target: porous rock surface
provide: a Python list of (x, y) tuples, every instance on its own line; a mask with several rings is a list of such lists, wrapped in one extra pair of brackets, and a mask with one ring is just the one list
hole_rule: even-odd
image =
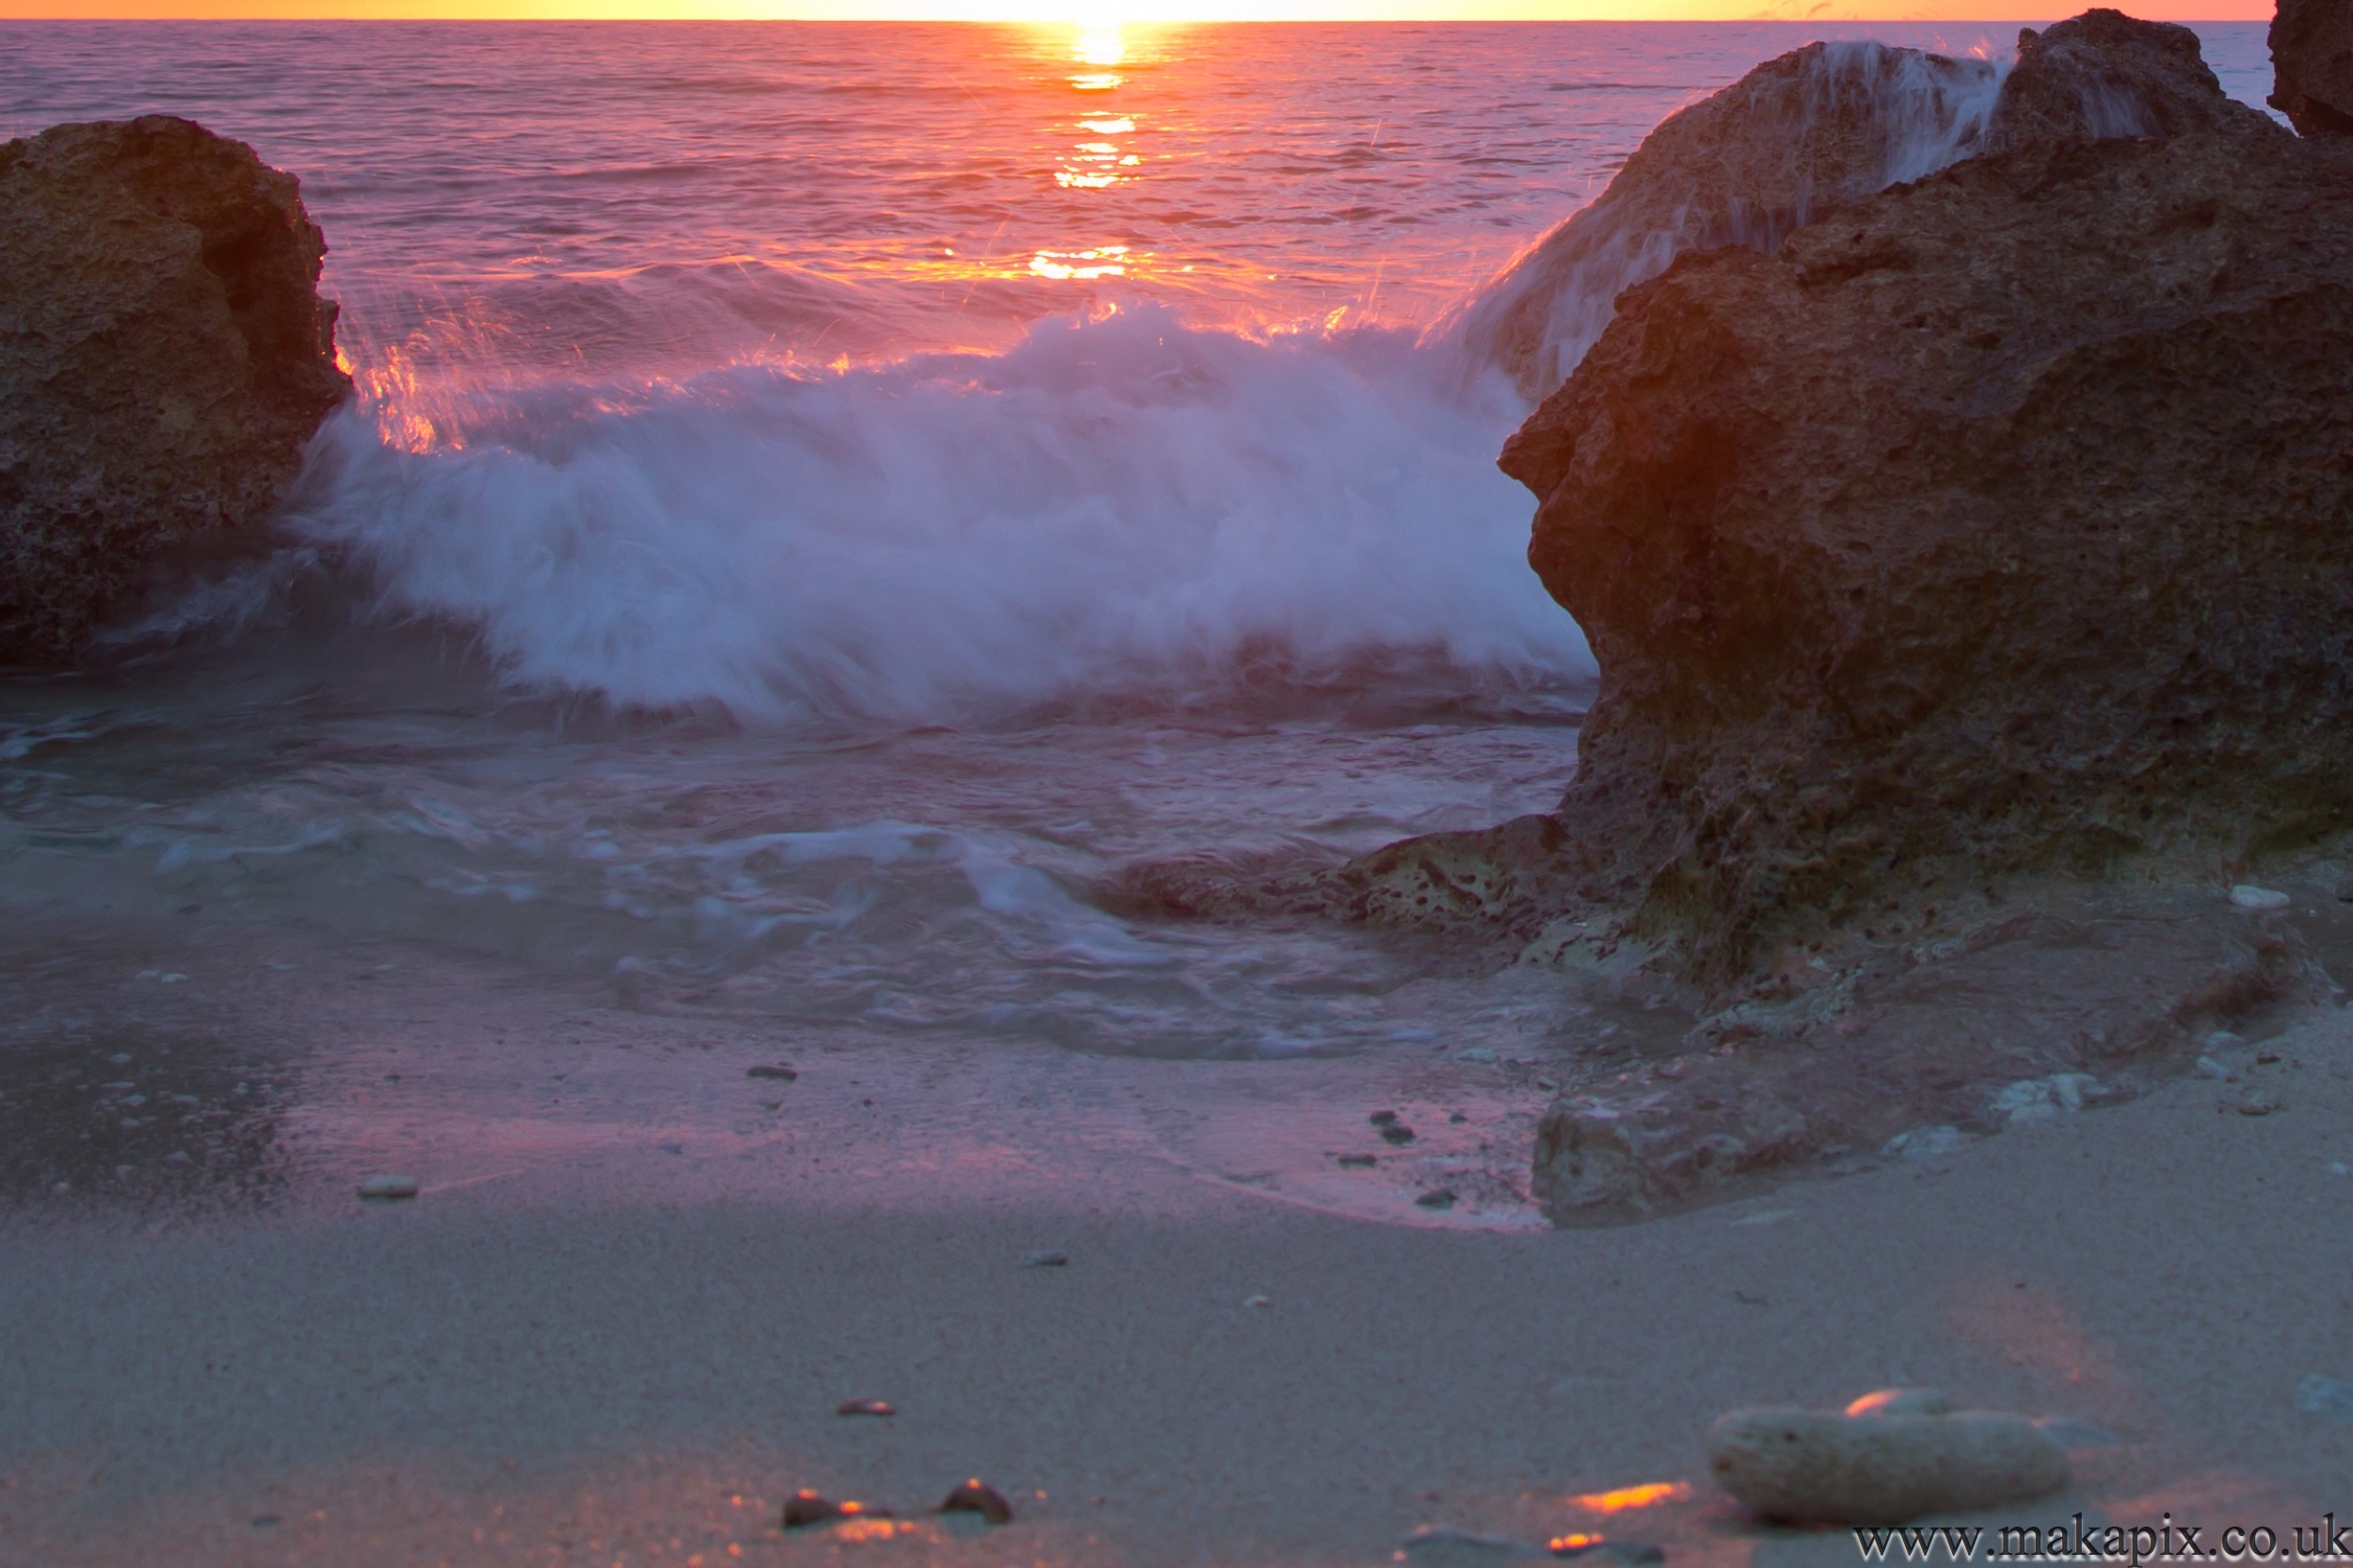
[(2094, 8), (2043, 30), (2021, 29), (2013, 69), (2005, 79), (1980, 152), (1995, 152), (2073, 140), (2176, 136), (2191, 130), (2263, 134), (2266, 117), (2224, 94), (2202, 56), (2197, 34), (2184, 25), (2139, 21), (2111, 8)]
[(1712, 1425), (1704, 1440), (1711, 1476), (1721, 1487), (1767, 1519), (1806, 1524), (1861, 1526), (1900, 1525), (1929, 1514), (1964, 1512), (2039, 1498), (2065, 1484), (2070, 1469), (2061, 1447), (2025, 1419), (2008, 1413), (1908, 1409), (1900, 1393), (1883, 1409), (1845, 1412), (1773, 1407), (1731, 1412)]
[(0, 147), (0, 664), (50, 665), (65, 662), (110, 619), (133, 608), (163, 562), (233, 540), (264, 522), (298, 469), (306, 442), (350, 386), (333, 360), (334, 308), (315, 293), (326, 244), (301, 204), (295, 176), (266, 168), (250, 149), (176, 117), (152, 116), (129, 121), (65, 125)]
[(1899, 1118), (1987, 1132), (2001, 1123), (1995, 1080), (2059, 1070), (2119, 1094), (2217, 1023), (2269, 1002), (2324, 997), (2330, 985), (2286, 929), (2232, 921), (2232, 868), (2353, 829), (2353, 195), (2342, 158), (2222, 98), (2185, 32), (2097, 12), (2025, 39), (1981, 156), (1849, 205), (1766, 255), (1739, 247), (1693, 255), (1623, 297), (1609, 330), (1505, 449), (1504, 465), (1540, 498), (1529, 559), (1592, 639), (1602, 682), (1559, 823), (1553, 871), (1717, 1002), (1714, 1050), (1561, 1096), (1540, 1128), (1532, 1184), (1555, 1220), (1626, 1218), (1809, 1155), (1873, 1152)]
[(2353, 4), (2346, 0), (2281, 0), (2267, 37), (2275, 72), (2275, 87), (2267, 101), (2288, 117), (2299, 135), (2309, 137), (2353, 137)]
[(1641, 928), (1682, 944), (1703, 984), (1725, 984), (1835, 928), (1914, 932), (1995, 876), (2045, 870), (2094, 873), (2149, 856), (2229, 860), (2353, 825), (2353, 181), (2253, 110), (2168, 137), (2044, 140), (1855, 203), (1767, 256), (1737, 247), (1691, 256), (1621, 299), (1618, 317), (1575, 375), (1508, 443), (1502, 463), (1540, 498), (1529, 559), (1592, 640), (1602, 680), (1561, 820), (1603, 893), (1641, 906)]

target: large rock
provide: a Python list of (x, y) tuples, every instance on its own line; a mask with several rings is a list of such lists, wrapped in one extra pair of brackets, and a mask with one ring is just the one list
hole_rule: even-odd
[(2040, 142), (1857, 202), (1767, 256), (1738, 248), (1694, 255), (1621, 300), (1617, 319), (1572, 377), (1509, 443), (1502, 462), (1540, 497), (1530, 561), (1592, 639), (1603, 682), (1561, 817), (1599, 891), (1641, 905), (1640, 928), (1683, 944), (1697, 978), (1715, 985), (1761, 971), (1842, 930), (1910, 938), (1981, 903), (1990, 883), (2026, 871), (2103, 872), (2129, 863), (2213, 869), (2353, 826), (2353, 190), (2342, 165), (2279, 129), (2226, 115), (2225, 126), (2156, 138)]
[(295, 177), (266, 168), (249, 148), (176, 118), (152, 116), (131, 121), (64, 125), (0, 149), (0, 664), (52, 664), (67, 659), (104, 622), (133, 607), (166, 560), (227, 543), (264, 521), (298, 469), (306, 441), (350, 386), (333, 360), (334, 308), (316, 296), (325, 241), (301, 206)]
[(2281, 0), (2267, 38), (2275, 70), (2275, 87), (2268, 103), (2287, 115), (2299, 134), (2306, 136), (2353, 136), (2353, 4), (2345, 0)]
[(2003, 83), (1982, 150), (1989, 153), (2067, 141), (2132, 136), (2171, 136), (2195, 130), (2262, 134), (2268, 124), (2259, 112), (2226, 96), (2202, 57), (2197, 34), (2185, 26), (2135, 20), (2114, 9), (2094, 8), (2040, 33), (2022, 29), (2013, 69)]

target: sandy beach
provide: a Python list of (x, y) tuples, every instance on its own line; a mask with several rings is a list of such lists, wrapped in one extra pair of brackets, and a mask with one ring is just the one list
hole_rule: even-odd
[[(2074, 1487), (2023, 1512), (2288, 1528), (2346, 1504), (2353, 1424), (2297, 1408), (2306, 1377), (2353, 1377), (2353, 1265), (2339, 1245), (2352, 1200), (2353, 1028), (2335, 1008), (2271, 1019), (2251, 1076), (2281, 1109), (2240, 1114), (2248, 1084), (2188, 1079), (2135, 1102), (1839, 1178), (1804, 1178), (1641, 1225), (1552, 1231), (1505, 1206), (1417, 1207), (1410, 1170), (1337, 1166), (1339, 1153), (1421, 1158), (1381, 1144), (1365, 1117), (1389, 1108), (1427, 1129), (1486, 1130), (1497, 1174), (1526, 1156), (1510, 1138), (1541, 1092), (1416, 1052), (1323, 1063), (1152, 1063), (1012, 1050), (876, 1050), (552, 995), (393, 946), (316, 954), (274, 937), (275, 965), (215, 934), (150, 952), (166, 968), (120, 984), (121, 1014), (79, 1020), (93, 1051), (139, 1027), (147, 1056), (92, 1071), (200, 1073), (205, 1042), (280, 1099), (274, 1154), (259, 1171), (160, 1155), (143, 1201), (127, 1160), (111, 1193), (18, 1192), (0, 1269), (0, 1525), (17, 1562), (671, 1564), (820, 1560), (1137, 1563), (1376, 1563), (1426, 1524), (1534, 1542), (1582, 1530), (1666, 1548), (1672, 1562), (1852, 1560), (1843, 1534), (1758, 1530), (1708, 1486), (1697, 1439), (1715, 1414), (1746, 1403), (1833, 1404), (1881, 1384), (1938, 1384), (1969, 1403), (2081, 1422), (2114, 1438), (2073, 1450)], [(956, 1532), (936, 1522), (785, 1534), (778, 1509), (798, 1487), (919, 1511), (974, 1475), (1016, 1499), (1013, 1526)], [(381, 1170), (418, 1176), (414, 1201), (362, 1205), (353, 1184)], [(1665, 1483), (1657, 1502), (1606, 1513), (1577, 1497)], [(87, 951), (55, 931), (36, 984)], [(55, 1026), (18, 982), (19, 1029)], [(836, 1416), (858, 1397), (891, 1402), (889, 1418)], [(746, 1079), (747, 1066), (783, 1062), (797, 1080)], [(1475, 1144), (1446, 1166), (1468, 1187)], [(24, 1108), (29, 1065), (0, 1104)]]

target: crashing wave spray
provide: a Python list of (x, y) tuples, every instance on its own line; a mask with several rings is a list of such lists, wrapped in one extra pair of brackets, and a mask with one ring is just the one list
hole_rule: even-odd
[(1738, 244), (1770, 251), (1791, 232), (1862, 196), (1929, 173), (1979, 150), (2009, 67), (1981, 59), (1958, 59), (1870, 42), (1814, 43), (1760, 66), (1732, 86), (1670, 118), (1646, 138), (1600, 198), (1545, 234), (1485, 288), (1432, 329), (1432, 342), (1459, 355), (1466, 369), (1500, 366), (1530, 402), (1541, 400), (1565, 378), (1610, 320), (1619, 293), (1661, 272), (1683, 251)]
[(1525, 568), (1525, 498), (1493, 467), (1496, 429), (1513, 411), (1441, 395), (1401, 333), (1252, 338), (1186, 328), (1170, 311), (1147, 306), (1040, 325), (1006, 355), (952, 354), (807, 376), (759, 366), (715, 372), (606, 409), (554, 396), (543, 411), (504, 396), (485, 419), (494, 440), (412, 453), (358, 412), (334, 424), (294, 530), (362, 571), (389, 614), (464, 624), (517, 683), (596, 693), (622, 707), (668, 708), (716, 702), (744, 717), (849, 716), (919, 722), (1089, 694), (1186, 699), (1266, 674), (1309, 683), (1412, 659), (1455, 666), (1465, 685), (1551, 683), (1592, 671), (1581, 637)]

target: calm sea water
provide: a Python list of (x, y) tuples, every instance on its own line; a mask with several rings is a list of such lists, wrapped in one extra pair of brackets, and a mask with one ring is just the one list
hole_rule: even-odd
[[(1398, 838), (1547, 808), (1567, 777), (1592, 662), (1523, 564), (1529, 499), (1491, 466), (1525, 405), (1426, 329), (1600, 186), (1660, 117), (1821, 31), (1790, 25), (1220, 26), (1081, 33), (1064, 26), (0, 24), (0, 133), (159, 109), (192, 116), (297, 173), (332, 246), (328, 276), (362, 398), (324, 434), (277, 558), (161, 608), (109, 671), (0, 684), (0, 898), (17, 910), (203, 911), (208, 921), (424, 940), (648, 1000), (868, 1031), (1020, 1035), (1114, 1052), (1290, 1055), (1400, 1040), (1523, 1048), (1605, 1026), (1543, 977), (1462, 976), (1433, 954), (1342, 930), (1217, 928), (1121, 918), (1101, 890), (1132, 863), (1191, 853), (1331, 860)], [(2268, 84), (2259, 24), (2201, 29), (2226, 88), (2256, 102)], [(1833, 29), (2000, 58), (2013, 27)]]

